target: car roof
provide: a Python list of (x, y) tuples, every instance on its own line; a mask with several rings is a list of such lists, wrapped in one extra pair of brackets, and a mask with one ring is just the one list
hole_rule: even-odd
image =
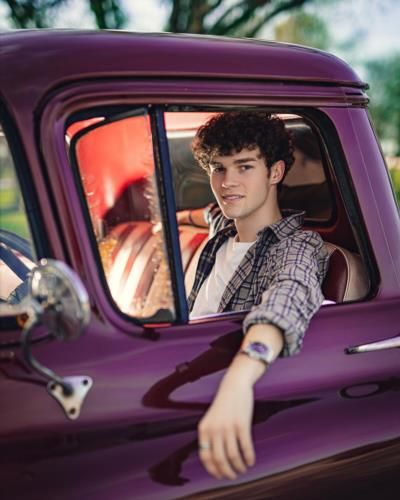
[(366, 87), (355, 72), (341, 59), (322, 51), (297, 45), (267, 41), (218, 37), (160, 33), (134, 33), (119, 31), (31, 30), (17, 30), (1, 33), (0, 38), (0, 67), (7, 68), (7, 72), (2, 71), (0, 77), (0, 88), (11, 87), (22, 82), (33, 85), (37, 81), (43, 89), (80, 79), (120, 76), (189, 77), (223, 79), (235, 78), (267, 81), (281, 81), (339, 85), (362, 88)]

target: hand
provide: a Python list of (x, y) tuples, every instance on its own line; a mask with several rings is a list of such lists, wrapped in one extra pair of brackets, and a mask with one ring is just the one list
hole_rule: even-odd
[(251, 384), (244, 383), (233, 386), (229, 378), (225, 378), (222, 382), (214, 401), (199, 424), (199, 445), (204, 444), (208, 445), (207, 449), (199, 447), (199, 453), (200, 459), (207, 471), (213, 476), (218, 479), (226, 478), (235, 479), (238, 473), (245, 473), (248, 467), (255, 464), (255, 454), (251, 434), (251, 426), (254, 403), (253, 389)]
[[(254, 405), (253, 387), (257, 380), (265, 373), (266, 364), (242, 354), (235, 356), (222, 381), (212, 404), (199, 424), (198, 432), (199, 450), (200, 459), (207, 471), (214, 477), (219, 479), (224, 478), (235, 479), (238, 472), (243, 473), (255, 463), (255, 454), (251, 434), (251, 427)], [(283, 348), (283, 334), (276, 326), (269, 324), (258, 324), (252, 326), (248, 331), (242, 344), (242, 349), (250, 342), (265, 342), (274, 353), (273, 360)]]
[(183, 210), (176, 212), (176, 217), (178, 226), (179, 225), (190, 224), (189, 219), (189, 210)]
[(205, 220), (204, 215), (204, 208), (199, 208), (201, 209), (184, 210), (176, 212), (176, 216), (178, 225), (190, 225), (195, 227), (204, 228), (209, 227)]

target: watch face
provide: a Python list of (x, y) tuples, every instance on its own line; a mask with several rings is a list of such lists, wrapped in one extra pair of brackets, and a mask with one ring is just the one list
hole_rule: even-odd
[(268, 346), (261, 342), (252, 342), (246, 346), (246, 348), (242, 351), (254, 359), (258, 359), (266, 363), (270, 363), (273, 358), (273, 352)]
[(252, 351), (257, 353), (263, 355), (267, 354), (269, 352), (269, 348), (264, 344), (260, 342), (253, 342), (249, 344), (249, 346)]

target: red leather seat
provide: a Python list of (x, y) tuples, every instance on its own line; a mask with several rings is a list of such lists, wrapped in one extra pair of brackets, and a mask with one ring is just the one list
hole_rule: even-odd
[[(360, 256), (332, 243), (325, 242), (330, 258), (328, 271), (323, 283), (322, 288), (325, 299), (338, 303), (342, 302), (359, 300), (363, 298), (367, 295), (369, 288), (369, 279)], [(181, 240), (185, 239), (185, 253), (193, 253), (184, 268), (185, 274), (185, 285), (187, 294), (189, 294), (193, 284), (198, 260), (202, 250), (207, 240), (207, 231), (189, 226), (181, 226), (180, 230)], [(186, 243), (187, 235), (193, 236)], [(196, 234), (198, 239), (194, 239), (193, 234)]]
[(321, 288), (326, 299), (336, 302), (342, 302), (359, 300), (367, 296), (369, 288), (369, 279), (360, 256), (332, 243), (324, 242), (330, 256), (328, 271)]
[[(167, 273), (160, 272), (159, 265), (160, 261), (157, 257), (157, 252), (161, 241), (150, 222), (141, 221), (121, 224), (115, 227), (107, 239), (111, 244), (108, 257), (103, 254), (103, 260), (106, 270), (107, 279), (112, 296), (121, 310), (130, 315), (146, 317), (151, 315), (151, 308), (157, 307), (156, 297), (166, 293), (167, 288), (164, 282), (168, 278)], [(367, 295), (369, 288), (369, 280), (361, 260), (360, 256), (331, 243), (325, 243), (330, 256), (330, 260), (328, 272), (323, 284), (322, 289), (326, 299), (336, 302), (352, 301), (361, 299)], [(192, 287), (200, 254), (207, 241), (208, 230), (184, 225), (179, 227), (183, 268), (185, 275), (185, 286), (188, 295)]]

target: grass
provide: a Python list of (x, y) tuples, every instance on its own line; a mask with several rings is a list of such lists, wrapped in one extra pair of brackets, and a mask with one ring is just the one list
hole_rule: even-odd
[(8, 213), (1, 211), (0, 216), (0, 228), (10, 231), (20, 236), (29, 240), (31, 240), (30, 233), (25, 214), (22, 212), (8, 212)]
[(1, 189), (0, 194), (1, 198), (1, 202), (0, 205), (2, 210), (6, 208), (6, 207), (10, 207), (15, 206), (18, 202), (18, 200), (16, 194), (15, 189)]
[(399, 206), (400, 208), (400, 169), (389, 169), (393, 184), (395, 193), (396, 195)]
[(20, 203), (19, 194), (15, 187), (11, 187), (0, 190), (0, 228), (10, 231), (29, 240), (31, 240), (29, 228), (25, 212), (22, 203)]

